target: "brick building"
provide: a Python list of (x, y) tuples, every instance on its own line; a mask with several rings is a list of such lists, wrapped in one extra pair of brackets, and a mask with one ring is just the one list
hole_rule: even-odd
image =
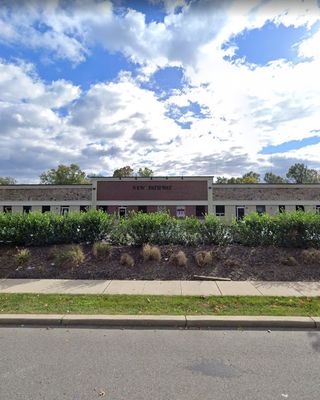
[(229, 222), (235, 217), (239, 218), (253, 211), (275, 214), (279, 212), (301, 209), (307, 211), (320, 211), (320, 184), (307, 184), (303, 185), (289, 184), (213, 184), (213, 176), (204, 177), (161, 177), (141, 178), (135, 177), (123, 178), (100, 177), (91, 179), (91, 183), (86, 185), (20, 185), (0, 186), (0, 211), (9, 212), (51, 211), (63, 214), (70, 211), (84, 211), (90, 208), (99, 208), (109, 213), (115, 213), (125, 217), (130, 211), (153, 212), (157, 211), (168, 212), (172, 215), (180, 217), (189, 216), (201, 217), (207, 213), (216, 215), (224, 221)]

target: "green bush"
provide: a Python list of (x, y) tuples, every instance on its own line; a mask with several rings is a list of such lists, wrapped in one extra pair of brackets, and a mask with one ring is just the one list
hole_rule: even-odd
[(231, 232), (231, 228), (221, 222), (219, 218), (213, 215), (206, 215), (204, 220), (200, 227), (200, 234), (202, 243), (207, 244), (225, 245), (232, 242)]
[(91, 210), (86, 213), (71, 213), (64, 216), (52, 213), (33, 212), (28, 214), (14, 213), (0, 213), (0, 242), (24, 245), (43, 245), (63, 243), (70, 243), (93, 242), (109, 238), (114, 227), (114, 217), (101, 211)]
[(274, 235), (276, 228), (275, 217), (265, 214), (252, 213), (243, 219), (239, 221), (234, 221), (231, 227), (232, 233), (233, 241), (240, 243), (247, 246), (262, 246), (275, 244), (275, 239)]
[(126, 231), (128, 244), (142, 245), (146, 243), (163, 244), (167, 244), (172, 243), (176, 235), (177, 230), (176, 227), (177, 223), (176, 219), (171, 217), (166, 213), (142, 213), (133, 213), (129, 215), (128, 219), (121, 221), (117, 228)]
[(270, 245), (282, 247), (320, 248), (320, 215), (310, 212), (287, 212), (273, 216), (254, 213), (247, 216), (241, 221), (233, 222), (231, 226), (226, 225), (218, 218), (213, 215), (207, 215), (203, 221), (190, 217), (181, 220), (164, 213), (131, 213), (127, 219), (118, 219), (101, 211), (91, 210), (86, 213), (71, 213), (64, 216), (51, 213), (43, 213), (35, 212), (27, 214), (12, 213), (0, 213), (0, 243), (10, 243), (16, 245), (43, 245), (77, 243), (92, 243), (104, 241), (117, 245), (142, 245), (146, 243), (157, 245), (172, 244), (197, 246), (202, 244), (215, 245), (224, 245), (232, 243), (238, 243), (248, 246), (265, 246)]
[(311, 247), (320, 248), (320, 215), (310, 212), (297, 211), (283, 213), (272, 216), (267, 214), (259, 215), (255, 213), (248, 215), (242, 220), (234, 223), (232, 227), (233, 231), (233, 240), (241, 244), (249, 246), (259, 246), (272, 245), (280, 247), (285, 247), (304, 248)]

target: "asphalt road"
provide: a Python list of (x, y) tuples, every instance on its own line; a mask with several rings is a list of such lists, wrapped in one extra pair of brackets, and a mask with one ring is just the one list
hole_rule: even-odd
[(110, 400), (227, 400), (232, 399), (255, 400), (316, 400), (320, 399), (320, 332), (290, 331), (238, 331), (130, 330), (76, 329), (0, 328), (0, 400), (29, 399), (62, 400), (79, 400), (103, 399)]

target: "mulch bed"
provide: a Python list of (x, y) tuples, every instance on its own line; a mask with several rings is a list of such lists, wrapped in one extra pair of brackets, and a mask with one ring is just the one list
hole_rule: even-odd
[[(48, 256), (52, 247), (30, 247), (31, 258), (25, 265), (19, 266), (15, 258), (18, 248), (1, 245), (0, 250), (0, 278), (73, 279), (114, 279), (145, 280), (193, 280), (195, 275), (217, 276), (237, 280), (293, 281), (307, 281), (320, 280), (320, 260), (315, 264), (307, 264), (302, 249), (292, 249), (269, 247), (246, 247), (239, 245), (233, 245), (224, 247), (212, 246), (193, 247), (175, 246), (160, 246), (161, 252), (161, 263), (149, 262), (144, 262), (141, 247), (113, 246), (111, 257), (107, 260), (97, 260), (92, 253), (92, 245), (81, 245), (85, 255), (85, 261), (79, 266), (73, 268), (69, 266), (57, 267)], [(194, 254), (200, 250), (208, 250), (213, 251), (214, 257), (212, 265), (200, 268), (195, 261)], [(180, 250), (184, 251), (189, 260), (186, 267), (179, 267), (169, 264), (169, 255)], [(120, 257), (125, 252), (129, 253), (135, 260), (135, 266), (131, 267), (120, 265)], [(294, 263), (291, 256), (297, 265), (285, 265)], [(56, 247), (67, 247), (62, 245)]]

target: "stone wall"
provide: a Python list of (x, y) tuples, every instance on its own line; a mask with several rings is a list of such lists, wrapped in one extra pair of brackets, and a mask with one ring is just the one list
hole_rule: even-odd
[(81, 186), (75, 185), (75, 187), (69, 186), (57, 186), (53, 187), (36, 185), (32, 186), (30, 185), (29, 187), (25, 186), (9, 187), (0, 187), (0, 201), (7, 201), (9, 205), (11, 200), (12, 201), (79, 201), (83, 200), (87, 201), (91, 201), (92, 197), (92, 189), (91, 185), (85, 185)]
[(283, 187), (271, 186), (262, 186), (264, 185), (249, 187), (248, 186), (242, 187), (241, 185), (229, 187), (226, 185), (221, 184), (219, 185), (213, 185), (213, 201), (228, 201), (232, 200), (263, 201), (282, 201), (301, 201), (305, 200), (312, 201), (318, 201), (320, 205), (320, 185), (296, 186), (287, 186)]

